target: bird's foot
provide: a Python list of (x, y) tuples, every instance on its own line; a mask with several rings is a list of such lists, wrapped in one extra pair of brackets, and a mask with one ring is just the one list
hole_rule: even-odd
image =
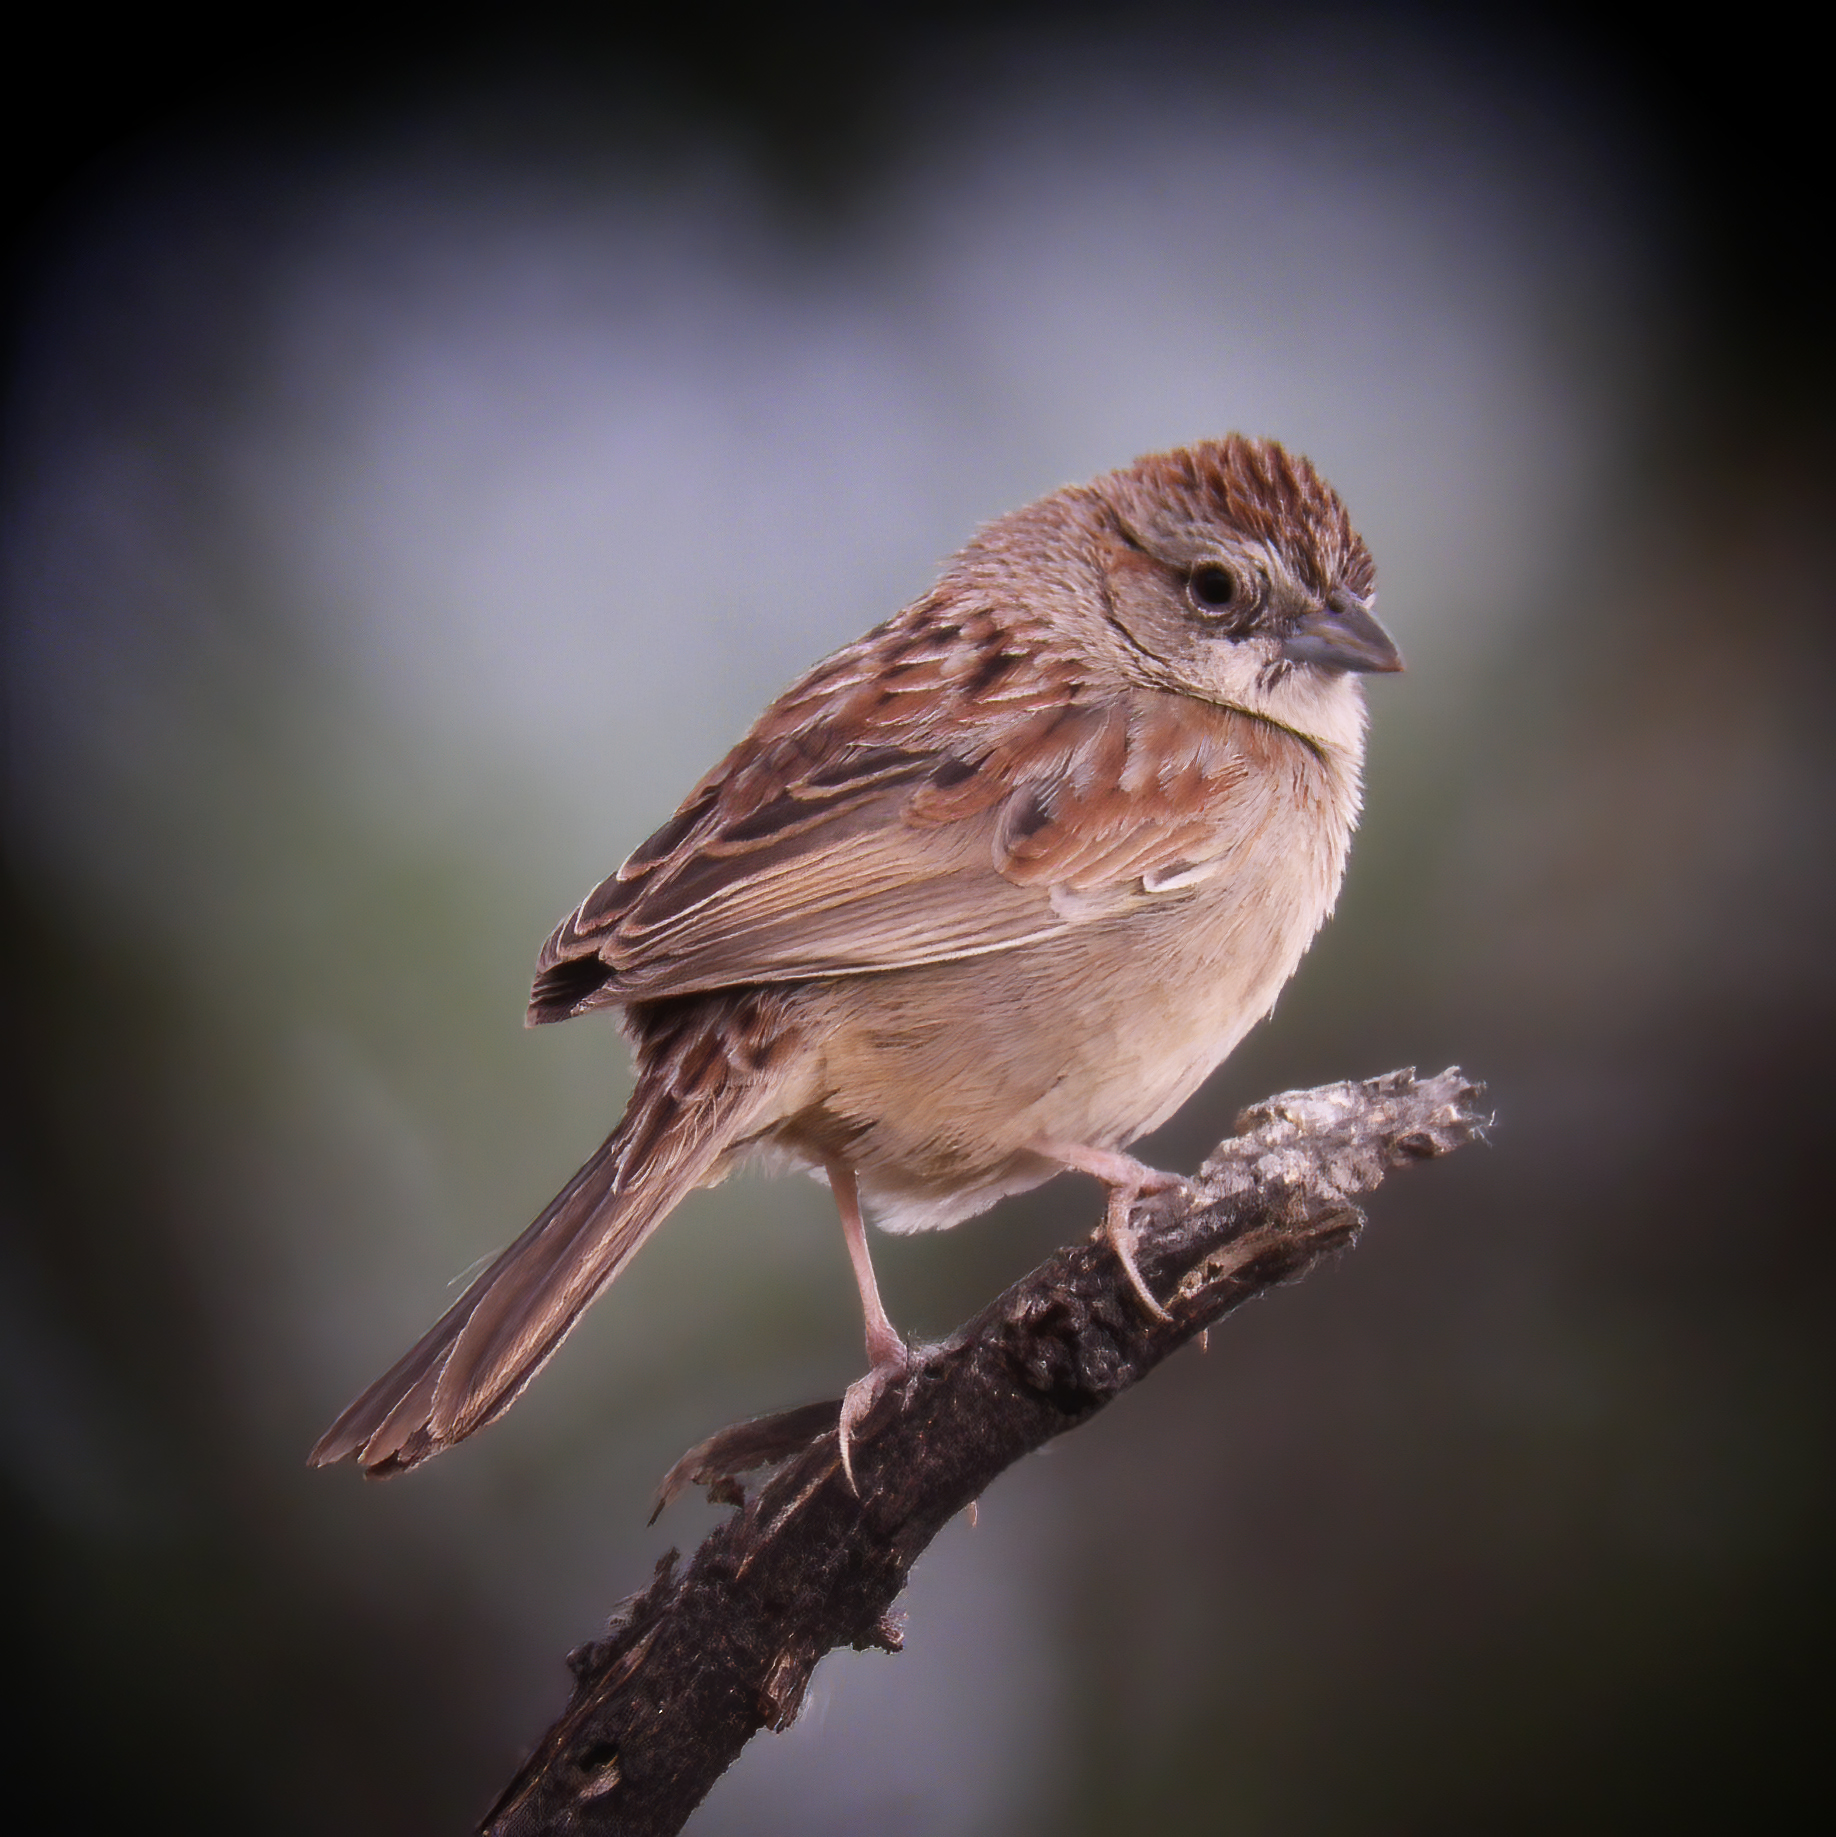
[(838, 1428), (838, 1439), (841, 1464), (851, 1490), (859, 1497), (860, 1491), (852, 1464), (852, 1443), (855, 1432), (870, 1414), (886, 1390), (909, 1371), (913, 1362), (912, 1350), (896, 1333), (889, 1330), (884, 1334), (870, 1336), (868, 1350), (872, 1362), (868, 1372), (849, 1386), (842, 1399)]
[(1152, 1318), (1170, 1324), (1173, 1318), (1151, 1292), (1134, 1255), (1139, 1236), (1130, 1219), (1135, 1201), (1145, 1193), (1171, 1190), (1183, 1183), (1174, 1175), (1156, 1175), (1157, 1184), (1133, 1188), (1120, 1186), (1111, 1187), (1103, 1225), (1104, 1234), (1137, 1296)]
[(1040, 1143), (1039, 1151), (1071, 1168), (1101, 1180), (1110, 1190), (1102, 1230), (1138, 1298), (1153, 1319), (1171, 1324), (1172, 1317), (1153, 1295), (1139, 1268), (1134, 1249), (1140, 1238), (1130, 1220), (1135, 1201), (1146, 1195), (1178, 1189), (1186, 1184), (1181, 1176), (1158, 1170), (1120, 1152), (1064, 1143)]

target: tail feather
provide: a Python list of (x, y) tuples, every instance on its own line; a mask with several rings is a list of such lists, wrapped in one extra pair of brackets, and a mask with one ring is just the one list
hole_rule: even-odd
[(704, 1178), (741, 1129), (750, 1107), (735, 1087), (686, 1105), (665, 1084), (639, 1089), (620, 1125), (526, 1231), (501, 1253), (417, 1344), (345, 1410), (312, 1450), (310, 1465), (327, 1465), (352, 1457), (372, 1477), (404, 1471), (482, 1427), (508, 1407), (556, 1349), (589, 1303), (609, 1284), (663, 1219)]

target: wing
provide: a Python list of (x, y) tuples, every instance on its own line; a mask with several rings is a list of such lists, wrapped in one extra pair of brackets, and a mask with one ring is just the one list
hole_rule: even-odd
[(547, 1021), (595, 1007), (745, 984), (886, 970), (1016, 948), (1192, 888), (1219, 872), (1274, 811), (1269, 747), (1305, 744), (1249, 716), (1192, 698), (1134, 686), (1097, 693), (1071, 663), (988, 617), (932, 622), (910, 615), (833, 657), (783, 697), (662, 828), (558, 928), (542, 951), (529, 1019)]

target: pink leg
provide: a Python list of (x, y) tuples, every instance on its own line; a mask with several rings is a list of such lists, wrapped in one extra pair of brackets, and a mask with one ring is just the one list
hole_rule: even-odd
[(1037, 1152), (1103, 1182), (1109, 1189), (1103, 1231), (1129, 1280), (1151, 1317), (1168, 1322), (1172, 1318), (1152, 1294), (1133, 1256), (1136, 1236), (1129, 1219), (1133, 1206), (1142, 1195), (1175, 1189), (1183, 1184), (1181, 1177), (1154, 1169), (1123, 1153), (1058, 1142), (1038, 1142)]
[(844, 1236), (862, 1304), (869, 1372), (849, 1387), (843, 1399), (838, 1432), (842, 1464), (850, 1484), (858, 1494), (851, 1463), (851, 1436), (892, 1379), (904, 1373), (909, 1363), (909, 1349), (887, 1315), (878, 1292), (858, 1196), (858, 1187), (854, 1171), (831, 1160), (825, 1163), (842, 1222)]

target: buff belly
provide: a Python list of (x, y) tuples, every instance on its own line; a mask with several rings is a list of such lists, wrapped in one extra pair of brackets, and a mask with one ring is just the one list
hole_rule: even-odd
[(1240, 877), (1229, 886), (1209, 888), (1003, 956), (846, 979), (809, 991), (822, 1014), (808, 1036), (824, 1042), (801, 1108), (772, 1133), (779, 1145), (812, 1158), (831, 1157), (853, 1167), (877, 1223), (894, 1232), (944, 1228), (1053, 1176), (1059, 1165), (1032, 1150), (1046, 1140), (1120, 1149), (1171, 1117), (1270, 1007), (1302, 955), (1330, 901), (1324, 885), (1276, 913), (1271, 886), (1246, 887)]

